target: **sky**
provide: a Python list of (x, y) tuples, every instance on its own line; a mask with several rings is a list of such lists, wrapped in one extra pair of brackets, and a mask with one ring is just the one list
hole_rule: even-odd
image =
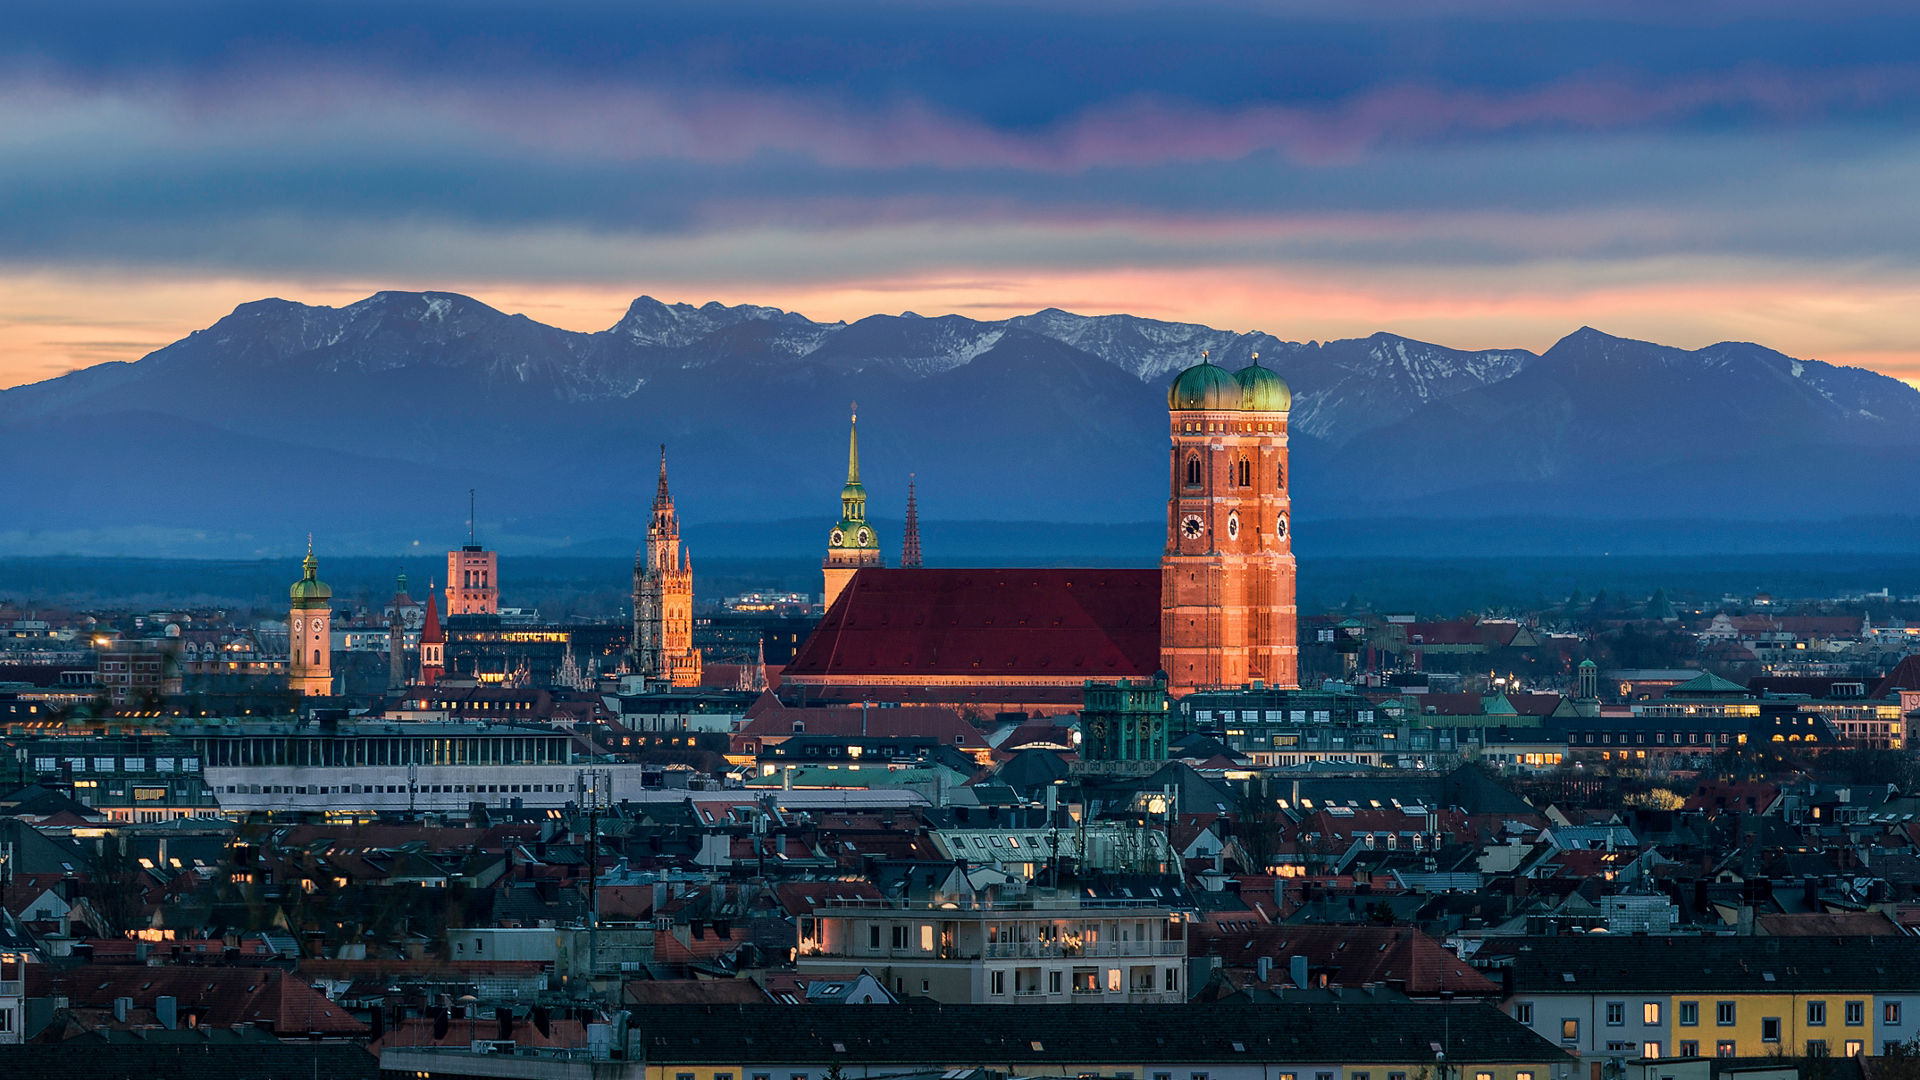
[(1090, 314), (1120, 311), (1318, 341), (1387, 330), (1462, 348), (1544, 348), (1581, 325), (1691, 348), (1732, 338), (1920, 381), (1920, 14), (1911, 3), (1355, 2), (1329, 3), (612, 3), (102, 3), (25, 0), (0, 36), (0, 388), (147, 353), (263, 296), (340, 305), (384, 288), (454, 290), (571, 330), (609, 327), (634, 297), (772, 304), (824, 320), (898, 311), (1001, 317), (1053, 306)]

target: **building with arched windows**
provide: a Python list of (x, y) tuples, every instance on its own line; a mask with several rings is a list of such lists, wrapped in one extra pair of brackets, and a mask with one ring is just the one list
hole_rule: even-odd
[(1163, 679), (1174, 696), (1212, 687), (1297, 686), (1295, 561), (1291, 550), (1287, 420), (1292, 398), (1286, 382), (1255, 361), (1236, 373), (1205, 360), (1177, 376), (1168, 394), (1170, 462), (1165, 544), (1159, 570), (1077, 568), (887, 569), (864, 513), (865, 494), (858, 482), (857, 442), (850, 446), (849, 479), (825, 562), (827, 611), (820, 625), (782, 673), (782, 697), (794, 701), (945, 705), (983, 712), (1053, 713), (1078, 710), (1087, 685)]

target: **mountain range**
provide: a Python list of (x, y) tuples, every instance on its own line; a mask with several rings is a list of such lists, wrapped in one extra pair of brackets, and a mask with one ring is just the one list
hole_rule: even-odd
[(505, 550), (557, 551), (633, 543), (641, 532), (663, 443), (681, 516), (749, 551), (757, 523), (837, 515), (849, 410), (858, 401), (863, 474), (877, 517), (898, 519), (913, 474), (924, 519), (1132, 524), (1158, 519), (1165, 503), (1165, 383), (1204, 352), (1231, 368), (1258, 358), (1290, 381), (1295, 516), (1305, 546), (1314, 520), (1379, 520), (1416, 537), (1423, 523), (1465, 518), (1805, 521), (1811, 531), (1843, 516), (1906, 513), (1920, 494), (1920, 392), (1895, 379), (1732, 341), (1690, 351), (1579, 329), (1546, 350), (1458, 350), (1392, 335), (1308, 343), (1125, 315), (1082, 316), (1052, 309), (999, 321), (902, 313), (827, 324), (772, 307), (670, 304), (642, 296), (613, 327), (594, 333), (563, 331), (450, 292), (383, 292), (339, 309), (262, 299), (133, 363), (106, 364), (0, 393), (0, 423), (14, 446), (0, 521), (0, 553), (282, 554), (312, 531), (343, 551), (436, 550), (465, 537), (469, 489), (477, 489), (480, 538)]

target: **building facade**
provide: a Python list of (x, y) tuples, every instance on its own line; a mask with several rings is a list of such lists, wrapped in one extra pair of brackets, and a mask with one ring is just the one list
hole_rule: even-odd
[(448, 552), (448, 585), (446, 589), (447, 615), (496, 615), (499, 609), (498, 554), (471, 542), (458, 550)]
[(848, 475), (842, 494), (842, 515), (830, 532), (827, 554), (823, 562), (823, 607), (830, 610), (857, 570), (863, 567), (883, 567), (884, 563), (877, 536), (866, 516), (866, 494), (860, 479), (857, 434), (857, 412), (850, 425)]
[(1255, 683), (1281, 687), (1297, 686), (1295, 560), (1291, 551), (1287, 423), (1291, 392), (1277, 374), (1259, 365), (1255, 363), (1235, 374), (1206, 361), (1178, 375), (1169, 391), (1170, 482), (1162, 572), (1162, 655), (1172, 694)]
[(634, 569), (632, 651), (635, 673), (678, 687), (699, 686), (702, 678), (702, 654), (692, 645), (693, 589), (690, 559), (681, 545), (677, 516), (669, 490), (665, 451), (662, 447), (657, 489), (648, 526), (646, 544), (636, 557)]
[(1068, 900), (973, 907), (949, 905), (923, 908), (845, 906), (824, 908), (801, 921), (796, 963), (801, 974), (867, 969), (895, 992), (952, 1004), (1183, 1004), (1187, 925), (1178, 913), (1165, 907), (1087, 907)]

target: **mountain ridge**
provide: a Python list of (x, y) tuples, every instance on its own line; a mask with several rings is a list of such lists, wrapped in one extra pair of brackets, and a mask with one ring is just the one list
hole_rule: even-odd
[[(313, 516), (392, 522), (396, 538), (464, 519), (464, 486), (486, 486), (507, 532), (532, 539), (632, 533), (643, 518), (654, 444), (670, 442), (683, 514), (715, 520), (775, 519), (831, 510), (843, 467), (847, 402), (859, 399), (868, 484), (878, 506), (904, 500), (905, 474), (917, 473), (922, 500), (946, 516), (1084, 521), (1150, 519), (1165, 502), (1165, 381), (1205, 352), (1232, 368), (1258, 357), (1292, 384), (1295, 518), (1562, 514), (1654, 518), (1667, 502), (1701, 500), (1723, 515), (1880, 513), (1920, 494), (1897, 462), (1920, 449), (1920, 391), (1889, 377), (1730, 340), (1691, 351), (1580, 328), (1545, 350), (1458, 350), (1385, 332), (1321, 343), (1119, 314), (1086, 316), (1051, 308), (1000, 320), (902, 314), (823, 323), (773, 306), (669, 303), (642, 295), (604, 331), (558, 329), (455, 292), (387, 290), (337, 308), (264, 297), (130, 364), (104, 365), (0, 392), (0, 418), (43, 439), (83, 434), (88, 453), (51, 456), (20, 480), (13, 504), (30, 529), (177, 529), (242, 520), (303, 534)], [(167, 462), (163, 499), (134, 470), (120, 478), (109, 462)], [(301, 495), (282, 506), (260, 496), (278, 487)]]

